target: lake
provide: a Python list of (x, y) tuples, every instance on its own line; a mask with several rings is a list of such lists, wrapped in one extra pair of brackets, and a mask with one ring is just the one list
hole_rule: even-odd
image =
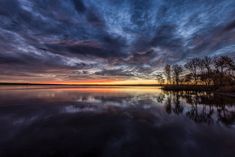
[(0, 157), (14, 156), (21, 157), (27, 156), (32, 157), (58, 156), (105, 157), (128, 157), (132, 156), (149, 157), (163, 156), (196, 157), (234, 157), (235, 153), (235, 98), (212, 93), (200, 92), (169, 92), (163, 91), (158, 87), (96, 87), (40, 86), (0, 86)]

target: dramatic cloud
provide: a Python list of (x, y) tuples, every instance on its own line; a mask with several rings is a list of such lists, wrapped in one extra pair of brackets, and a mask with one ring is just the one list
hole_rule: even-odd
[(231, 0), (150, 0), (41, 0), (33, 1), (29, 0), (0, 0), (0, 81), (71, 81), (99, 79), (120, 79), (153, 78), (155, 73), (166, 63), (181, 63), (193, 56), (216, 55), (226, 54), (234, 57), (235, 39), (235, 1)]

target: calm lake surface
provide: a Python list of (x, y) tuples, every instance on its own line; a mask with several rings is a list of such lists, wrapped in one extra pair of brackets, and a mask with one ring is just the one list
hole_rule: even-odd
[(157, 87), (86, 87), (42, 86), (2, 86), (0, 89), (0, 157), (10, 156), (25, 157), (69, 156), (94, 157), (98, 156), (107, 157), (158, 157), (156, 156), (197, 157), (235, 157), (235, 98), (210, 93), (182, 92), (165, 92)]

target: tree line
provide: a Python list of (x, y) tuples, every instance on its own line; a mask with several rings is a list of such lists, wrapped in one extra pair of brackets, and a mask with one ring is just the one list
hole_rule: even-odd
[(157, 75), (157, 79), (160, 84), (164, 84), (164, 83), (176, 85), (186, 84), (193, 85), (214, 85), (218, 86), (229, 85), (234, 85), (235, 83), (235, 62), (231, 57), (227, 56), (211, 57), (206, 56), (202, 58), (193, 58), (189, 60), (183, 65), (175, 64), (176, 65), (171, 65), (167, 64), (164, 68), (164, 70), (161, 74)]

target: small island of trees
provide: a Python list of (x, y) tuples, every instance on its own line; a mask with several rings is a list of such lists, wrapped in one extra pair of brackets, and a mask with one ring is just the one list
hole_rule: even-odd
[(163, 89), (170, 90), (203, 90), (201, 91), (210, 90), (219, 90), (224, 91), (235, 92), (235, 63), (232, 58), (228, 56), (210, 57), (207, 56), (202, 58), (193, 58), (189, 60), (183, 65), (177, 65), (179, 64), (171, 65), (167, 64), (164, 68), (163, 72), (157, 75), (157, 79), (159, 83), (163, 85)]

